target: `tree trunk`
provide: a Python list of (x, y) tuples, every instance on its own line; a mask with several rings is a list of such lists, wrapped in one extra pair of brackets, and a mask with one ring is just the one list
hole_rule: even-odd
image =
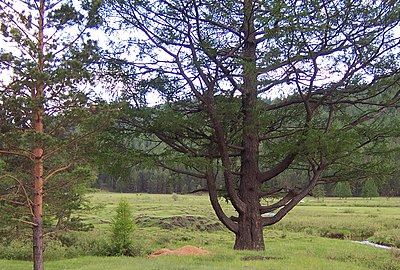
[(35, 215), (34, 220), (36, 225), (33, 228), (33, 242), (34, 270), (42, 270), (44, 269), (43, 256), (43, 227), (42, 218), (41, 214), (37, 213), (34, 212)]
[(57, 221), (56, 228), (57, 230), (61, 230), (63, 225), (63, 215), (60, 211), (57, 215)]
[(241, 250), (264, 250), (265, 248), (263, 234), (263, 229), (261, 217), (258, 205), (248, 205), (247, 209), (244, 213), (239, 215), (238, 227), (238, 231), (236, 234), (234, 249)]
[(243, 139), (243, 149), (241, 157), (241, 176), (239, 190), (240, 198), (246, 203), (246, 208), (243, 212), (239, 212), (238, 227), (234, 248), (236, 249), (257, 250), (264, 250), (263, 228), (260, 209), (260, 201), (261, 183), (258, 178), (258, 156), (259, 152), (258, 145), (258, 137), (255, 132), (249, 132)]
[[(32, 219), (34, 224), (33, 229), (33, 250), (34, 270), (44, 270), (43, 247), (43, 174), (44, 170), (43, 161), (43, 156), (44, 152), (43, 147), (43, 143), (35, 141), (33, 153), (34, 157), (34, 161), (32, 173), (33, 183), (34, 188), (33, 193), (33, 205), (32, 209), (33, 215)], [(37, 79), (36, 84), (32, 90), (32, 97), (37, 103), (33, 109), (32, 114), (32, 125), (35, 132), (39, 134), (43, 134), (44, 130), (43, 115), (44, 111), (42, 101), (44, 94), (44, 83), (41, 76), (44, 70), (44, 12), (45, 8), (44, 4), (44, 0), (40, 0), (39, 5), (38, 40), (37, 46), (38, 48), (38, 72), (39, 76)]]
[(239, 190), (240, 199), (246, 204), (246, 210), (239, 212), (238, 227), (234, 249), (264, 250), (263, 228), (261, 219), (259, 198), (261, 190), (261, 183), (259, 180), (259, 143), (258, 128), (257, 105), (257, 89), (256, 48), (257, 44), (255, 34), (253, 10), (253, 0), (244, 0), (244, 20), (243, 29), (245, 36), (243, 51), (242, 55), (243, 59), (243, 78), (242, 101), (243, 127), (241, 161), (241, 174)]
[[(40, 146), (34, 149), (35, 162), (34, 160), (32, 175), (34, 183), (33, 198), (33, 205), (32, 209), (33, 213), (33, 246), (34, 266), (34, 270), (44, 270), (43, 261), (43, 150)], [(35, 113), (34, 120), (34, 130), (39, 133), (43, 133), (43, 127), (42, 110)]]
[(257, 87), (256, 48), (257, 44), (255, 35), (253, 9), (253, 0), (244, 0), (244, 20), (243, 29), (246, 39), (244, 40), (243, 53), (243, 78), (242, 101), (243, 125), (242, 149), (241, 158), (240, 183), (239, 190), (240, 198), (246, 205), (246, 210), (239, 212), (238, 229), (234, 249), (264, 250), (264, 244), (263, 229), (260, 211), (260, 203), (259, 199), (261, 188), (261, 183), (258, 178), (259, 168), (258, 169), (259, 139), (257, 132)]
[(261, 183), (258, 178), (258, 156), (259, 152), (258, 145), (258, 137), (255, 132), (250, 132), (244, 136), (242, 144), (243, 145), (243, 149), (241, 157), (241, 176), (239, 190), (240, 198), (246, 203), (246, 209), (241, 213), (239, 213), (238, 226), (234, 248), (236, 249), (257, 250), (264, 250), (263, 228), (260, 209), (260, 201)]

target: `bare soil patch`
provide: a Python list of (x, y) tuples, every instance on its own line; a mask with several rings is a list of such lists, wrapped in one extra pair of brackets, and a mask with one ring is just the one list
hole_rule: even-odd
[(189, 245), (188, 245), (175, 250), (172, 250), (164, 248), (156, 251), (148, 256), (148, 258), (154, 258), (162, 256), (177, 255), (186, 256), (201, 255), (205, 255), (213, 253), (210, 251), (199, 248)]

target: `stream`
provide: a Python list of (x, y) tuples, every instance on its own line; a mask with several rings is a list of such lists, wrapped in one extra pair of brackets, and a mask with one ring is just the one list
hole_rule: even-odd
[(390, 250), (400, 250), (400, 249), (393, 247), (382, 245), (377, 244), (367, 241), (352, 241), (352, 242), (366, 245), (373, 246), (373, 247), (385, 249)]

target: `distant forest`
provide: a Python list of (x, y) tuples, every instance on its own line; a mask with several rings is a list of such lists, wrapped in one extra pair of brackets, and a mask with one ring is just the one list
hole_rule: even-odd
[[(205, 181), (190, 176), (182, 175), (159, 169), (144, 169), (133, 167), (128, 174), (117, 176), (112, 176), (101, 174), (91, 187), (114, 192), (131, 193), (145, 193), (164, 194), (177, 193), (181, 194), (190, 193), (203, 192), (207, 191)], [(396, 196), (400, 196), (400, 182), (398, 177), (394, 176), (386, 179), (373, 180), (379, 194), (379, 196), (391, 197)], [(327, 183), (317, 187), (311, 195), (316, 197), (333, 196), (339, 196), (336, 189), (337, 183)], [(275, 187), (283, 185), (294, 185), (302, 183), (293, 183), (293, 179), (302, 179), (294, 174), (291, 175), (287, 174), (264, 186), (265, 191), (271, 190)], [(364, 188), (366, 181), (358, 180), (360, 181), (349, 181), (352, 196), (357, 197), (362, 197)], [(224, 186), (223, 179), (220, 177), (218, 185), (220, 187), (221, 195), (223, 195)]]

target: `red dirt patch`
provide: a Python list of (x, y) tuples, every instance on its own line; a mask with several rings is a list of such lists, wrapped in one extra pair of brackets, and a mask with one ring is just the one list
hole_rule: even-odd
[(210, 254), (213, 252), (205, 250), (192, 246), (188, 245), (175, 250), (172, 250), (164, 248), (156, 251), (148, 256), (148, 258), (153, 258), (162, 256), (175, 255), (191, 256), (192, 255), (203, 255)]

